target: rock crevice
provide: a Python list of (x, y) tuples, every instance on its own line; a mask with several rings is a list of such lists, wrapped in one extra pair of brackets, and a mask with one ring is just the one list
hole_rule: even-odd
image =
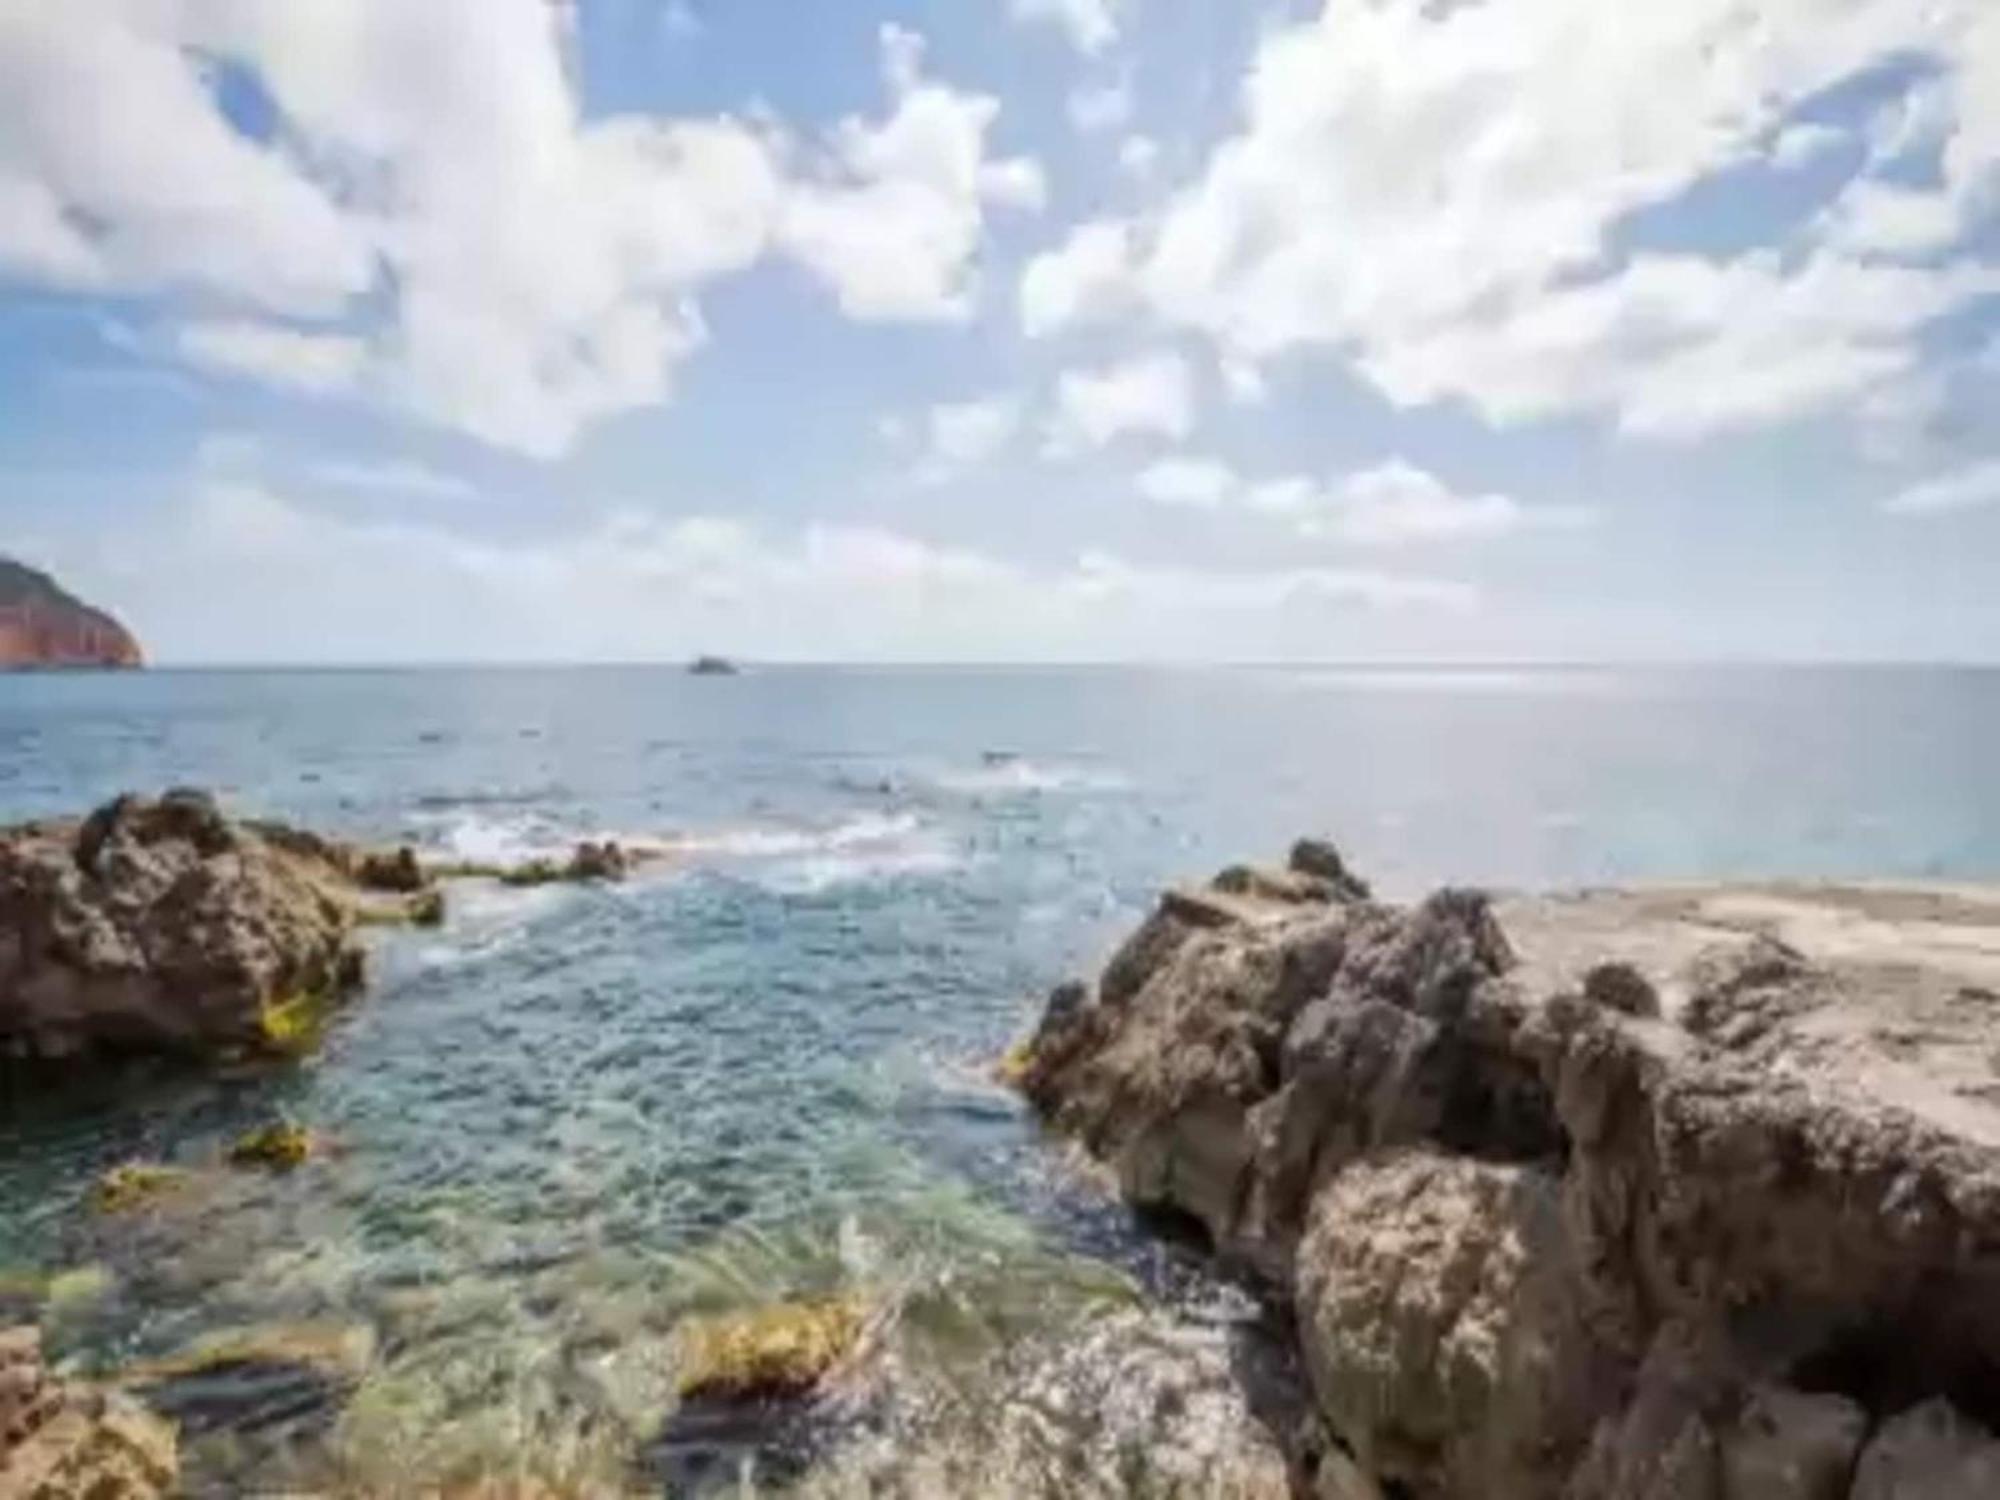
[(2000, 893), (1769, 886), (1499, 899), (1447, 889), (1407, 909), (1375, 901), (1328, 844), (1305, 841), (1283, 871), (1235, 867), (1207, 887), (1172, 891), (1109, 961), (1098, 985), (1059, 988), (1014, 1072), (1039, 1111), (1112, 1165), (1129, 1200), (1197, 1222), (1221, 1254), (1252, 1269), (1291, 1302), (1326, 1439), (1322, 1494), (1460, 1500), (1759, 1500), (2000, 1495), (2000, 1105), (1993, 1077), (2000, 1016), (1980, 978), (2000, 968)]

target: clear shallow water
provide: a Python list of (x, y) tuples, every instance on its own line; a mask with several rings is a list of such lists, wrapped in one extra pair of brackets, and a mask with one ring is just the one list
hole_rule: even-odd
[[(983, 1071), (1058, 978), (1089, 968), (1163, 883), (1326, 831), (1392, 895), (1447, 880), (1526, 885), (1725, 875), (2000, 876), (2000, 674), (1956, 671), (1539, 672), (778, 670), (699, 680), (669, 669), (57, 675), (0, 679), (0, 819), (77, 811), (123, 789), (206, 784), (237, 810), (479, 858), (517, 858), (604, 833), (663, 844), (672, 857), (625, 887), (516, 892), (461, 886), (443, 932), (382, 936), (370, 991), (308, 1065), (263, 1077), (171, 1083), (91, 1109), (37, 1110), (0, 1124), (0, 1267), (106, 1268), (66, 1283), (56, 1335), (104, 1361), (158, 1352), (221, 1326), (328, 1319), (373, 1330), (378, 1370), (350, 1442), (380, 1464), (433, 1462), (440, 1446), (528, 1444), (520, 1412), (644, 1400), (660, 1381), (657, 1338), (688, 1301), (836, 1282), (892, 1260), (932, 1286), (1075, 1250), (1146, 1271), (1158, 1255), (1066, 1172)], [(97, 1173), (135, 1155), (198, 1162), (279, 1109), (327, 1134), (341, 1154), (286, 1180), (219, 1178), (194, 1207), (156, 1223), (107, 1231), (79, 1207)]]

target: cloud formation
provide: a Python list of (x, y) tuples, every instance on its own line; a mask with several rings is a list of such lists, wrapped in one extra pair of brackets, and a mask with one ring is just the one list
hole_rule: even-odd
[(1067, 371), (1058, 379), (1048, 433), (1048, 449), (1054, 457), (1103, 446), (1125, 437), (1183, 439), (1191, 432), (1195, 417), (1195, 379), (1187, 359), (1174, 352), (1162, 352), (1133, 358), (1099, 368)]
[[(1632, 433), (1678, 439), (1856, 405), (1910, 376), (1927, 327), (2000, 288), (2000, 271), (1968, 246), (2000, 195), (2000, 13), (1984, 0), (1753, 0), (1694, 0), (1633, 14), (1592, 0), (1500, 0), (1441, 8), (1418, 0), (1325, 0), (1317, 17), (1267, 31), (1243, 85), (1243, 127), (1213, 149), (1202, 172), (1153, 214), (1085, 225), (1026, 269), (1021, 293), (1023, 329), (1035, 337), (1145, 311), (1161, 322), (1205, 331), (1231, 361), (1260, 361), (1305, 347), (1336, 350), (1399, 406), (1459, 399), (1498, 425), (1580, 411), (1604, 413)], [(1905, 134), (1942, 152), (1935, 183), (1885, 180), (1892, 159), (1878, 149), (1802, 247), (1710, 255), (1629, 245), (1630, 220), (1725, 172), (1796, 164), (1804, 145), (1784, 136), (1792, 111), (1837, 82), (1910, 58), (1922, 59)]]
[[(830, 659), (996, 660), (1024, 650), (1056, 657), (1107, 650), (1144, 658), (1310, 655), (1334, 628), (1355, 632), (1367, 618), (1411, 615), (1452, 619), (1478, 607), (1474, 591), (1450, 580), (1363, 569), (1312, 567), (1233, 571), (1162, 565), (1097, 551), (1055, 567), (1031, 567), (882, 528), (821, 523), (772, 528), (717, 514), (663, 516), (624, 507), (577, 516), (567, 531), (513, 542), (476, 537), (427, 519), (362, 520), (309, 506), (242, 468), (198, 476), (185, 505), (161, 516), (135, 547), (81, 534), (49, 556), (68, 576), (117, 598), (160, 655), (184, 659), (323, 661), (331, 641), (352, 660), (671, 660), (714, 648), (752, 656)], [(195, 576), (230, 578), (229, 590), (204, 594), (175, 581)]]
[[(1046, 191), (1037, 163), (988, 159), (984, 141), (1000, 105), (924, 77), (920, 38), (891, 26), (881, 36), (892, 109), (882, 120), (847, 119), (819, 146), (745, 120), (585, 115), (566, 62), (570, 12), (539, 0), (302, 0), (281, 5), (105, 0), (88, 5), (11, 6), (0, 12), (0, 276), (74, 290), (179, 296), (202, 310), (178, 342), (193, 361), (307, 391), (361, 393), (498, 445), (552, 457), (594, 419), (667, 399), (673, 369), (704, 342), (696, 293), (775, 250), (801, 261), (855, 319), (952, 320), (967, 314), (986, 204), (1034, 209)], [(277, 117), (269, 131), (239, 130), (223, 104), (228, 79), (250, 79)]]
[(1139, 474), (1135, 483), (1141, 494), (1160, 504), (1208, 510), (1230, 509), (1283, 523), (1302, 536), (1359, 547), (1397, 547), (1423, 543), (1477, 540), (1533, 529), (1570, 528), (1590, 523), (1594, 513), (1576, 506), (1528, 506), (1500, 493), (1459, 494), (1431, 473), (1399, 458), (1319, 483), (1301, 474), (1254, 481), (1241, 477), (1228, 465), (1212, 458), (1175, 456), (1154, 463)]

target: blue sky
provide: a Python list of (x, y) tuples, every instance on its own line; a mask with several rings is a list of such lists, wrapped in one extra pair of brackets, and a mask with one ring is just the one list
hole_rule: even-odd
[(1589, 0), (1349, 0), (1257, 6), (1174, 0), (965, 0), (891, 4), (781, 0), (115, 0), (61, 7), (0, 3), (0, 543), (127, 615), (161, 661), (677, 658), (703, 649), (793, 659), (1041, 660), (2000, 659), (2000, 10), (1983, 0), (1689, 0), (1651, 15)]

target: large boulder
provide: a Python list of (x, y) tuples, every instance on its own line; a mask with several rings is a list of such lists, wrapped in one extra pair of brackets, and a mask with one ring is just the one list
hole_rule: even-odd
[(1767, 886), (1499, 899), (1449, 890), (1407, 909), (1372, 901), (1331, 848), (1311, 847), (1284, 872), (1234, 868), (1207, 889), (1171, 891), (1091, 987), (1065, 986), (1014, 1071), (1039, 1111), (1111, 1163), (1134, 1202), (1179, 1211), (1292, 1304), (1342, 1492), (1490, 1500), (1727, 1500), (2000, 1494), (1989, 1428), (2000, 1416), (2000, 980), (2000, 891)]
[(33, 824), (0, 832), (0, 1057), (54, 1065), (107, 1053), (220, 1053), (285, 1043), (304, 1028), (306, 1013), (352, 989), (362, 977), (362, 955), (354, 936), (357, 908), (346, 852), (309, 836), (233, 822), (203, 792), (175, 790), (155, 800), (122, 796), (79, 821)]

